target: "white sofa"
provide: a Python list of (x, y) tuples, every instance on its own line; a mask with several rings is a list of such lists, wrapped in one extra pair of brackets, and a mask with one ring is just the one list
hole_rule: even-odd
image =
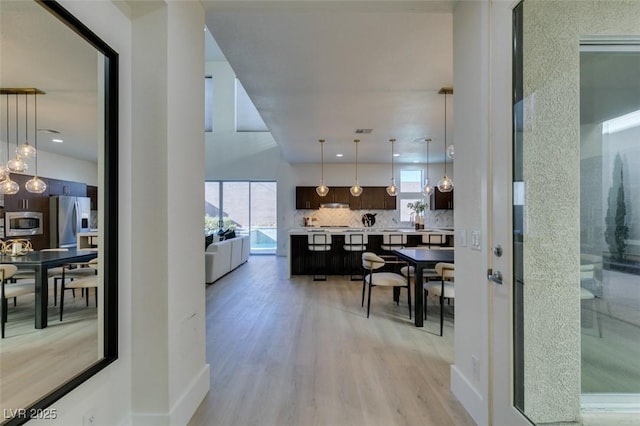
[(212, 243), (205, 249), (205, 282), (209, 284), (214, 282), (221, 277), (246, 262), (248, 259), (250, 251), (250, 237), (247, 235), (242, 235), (231, 239)]

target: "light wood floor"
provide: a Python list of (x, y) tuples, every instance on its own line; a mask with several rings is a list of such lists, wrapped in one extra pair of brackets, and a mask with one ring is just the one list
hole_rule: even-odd
[(207, 288), (207, 361), (211, 367), (211, 390), (188, 425), (279, 425), (368, 425), (418, 425), (422, 426), (473, 425), (473, 420), (449, 392), (450, 365), (453, 361), (453, 321), (449, 316), (445, 325), (445, 337), (433, 335), (438, 330), (437, 307), (431, 310), (426, 329), (416, 328), (408, 317), (405, 291), (401, 296), (400, 307), (393, 303), (390, 289), (374, 288), (371, 317), (366, 319), (366, 308), (361, 308), (361, 282), (331, 276), (327, 282), (314, 282), (305, 276), (287, 280), (286, 259), (269, 256), (252, 256), (248, 263)]
[(0, 339), (0, 410), (24, 408), (28, 406), (99, 360), (97, 318), (93, 292), (91, 294), (89, 307), (85, 307), (84, 299), (78, 295), (75, 299), (69, 294), (65, 299), (65, 313), (63, 322), (59, 322), (59, 308), (52, 305), (53, 292), (50, 293), (49, 326), (44, 329), (34, 329), (34, 298), (32, 294), (19, 297), (16, 308), (10, 301), (5, 339)]

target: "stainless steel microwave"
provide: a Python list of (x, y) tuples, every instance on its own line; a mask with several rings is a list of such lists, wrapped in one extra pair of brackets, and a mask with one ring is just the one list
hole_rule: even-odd
[(7, 237), (38, 235), (43, 234), (43, 214), (39, 212), (5, 212), (5, 233)]

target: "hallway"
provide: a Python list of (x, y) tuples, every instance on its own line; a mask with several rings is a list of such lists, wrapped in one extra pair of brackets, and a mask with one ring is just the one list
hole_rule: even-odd
[(419, 425), (423, 426), (474, 425), (473, 420), (451, 395), (449, 389), (449, 368), (453, 360), (453, 330), (451, 313), (445, 316), (445, 337), (438, 337), (437, 307), (431, 308), (425, 329), (417, 329), (408, 318), (406, 293), (402, 293), (400, 307), (392, 303), (390, 289), (374, 288), (370, 318), (366, 319), (366, 309), (360, 307), (361, 281), (349, 281), (348, 277), (331, 277), (325, 282), (314, 282), (308, 277), (287, 278), (286, 258), (269, 256), (252, 256), (247, 263), (208, 287), (206, 292), (207, 360), (211, 367), (211, 390), (188, 425), (329, 425), (333, 426), (350, 425)]

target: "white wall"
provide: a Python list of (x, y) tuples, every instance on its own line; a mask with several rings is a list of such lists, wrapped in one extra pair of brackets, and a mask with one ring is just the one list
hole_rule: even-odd
[(198, 2), (168, 2), (123, 3), (62, 1), (63, 5), (119, 53), (120, 69), (119, 152), (119, 318), (119, 357), (117, 361), (54, 404), (59, 418), (33, 424), (81, 425), (83, 415), (92, 410), (97, 424), (111, 425), (126, 424), (185, 424), (209, 388), (209, 370), (205, 362), (204, 311), (204, 258), (200, 244), (191, 244), (202, 237), (202, 209), (184, 209), (185, 205), (202, 205), (204, 172), (204, 142), (202, 133), (203, 101), (202, 96), (204, 11)]
[[(46, 151), (38, 150), (38, 175), (45, 177), (85, 183), (88, 185), (98, 186), (97, 173), (97, 163), (95, 162), (77, 159), (52, 153)], [(33, 170), (31, 169), (26, 173), (33, 174)]]
[[(487, 177), (488, 173), (487, 148), (487, 98), (484, 90), (487, 73), (486, 58), (486, 40), (481, 35), (486, 32), (486, 7), (480, 2), (459, 2), (454, 13), (454, 117), (454, 138), (456, 146), (456, 156), (454, 165), (456, 176), (454, 221), (457, 234), (464, 230), (468, 238), (472, 230), (481, 230), (486, 239), (487, 207)], [(489, 421), (488, 348), (488, 326), (485, 252), (471, 250), (470, 244), (463, 248), (456, 239), (456, 304), (455, 327), (455, 361), (451, 373), (451, 389), (479, 425), (486, 425)], [(473, 374), (472, 357), (478, 358), (481, 370), (478, 376)]]

